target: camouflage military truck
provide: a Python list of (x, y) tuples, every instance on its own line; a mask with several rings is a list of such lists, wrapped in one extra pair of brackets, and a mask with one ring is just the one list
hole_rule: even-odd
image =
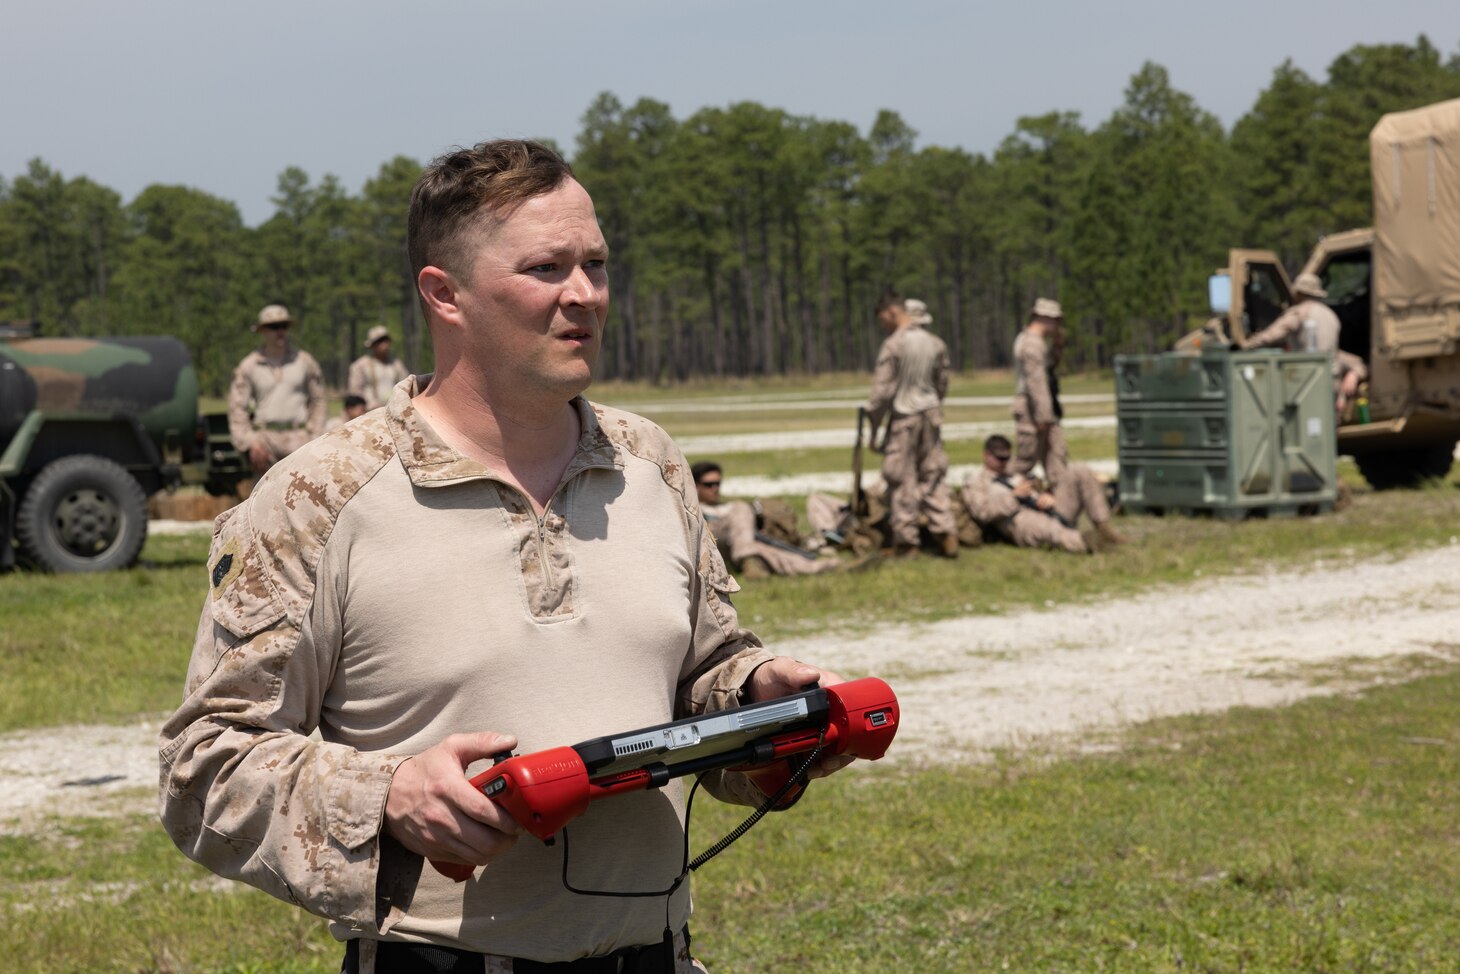
[[(1302, 271), (1318, 275), (1341, 322), (1340, 348), (1364, 359), (1369, 369), (1367, 422), (1350, 421), (1338, 428), (1339, 452), (1350, 455), (1374, 488), (1406, 486), (1449, 473), (1460, 432), (1460, 103), (1459, 99), (1382, 117), (1370, 135), (1374, 227), (1332, 235), (1320, 241)], [(1232, 250), (1228, 267), (1212, 279), (1213, 309), (1222, 315), (1231, 343), (1242, 348), (1248, 336), (1267, 326), (1293, 302), (1289, 279), (1274, 253), (1254, 250)]]
[(88, 339), (32, 337), (27, 326), (0, 327), (0, 568), (13, 566), (18, 552), (30, 565), (57, 572), (103, 571), (133, 564), (147, 536), (147, 496), (186, 483), (203, 485), (213, 494), (230, 493), (247, 473), (247, 464), (229, 442), (225, 415), (199, 417), (197, 376), (188, 353), (180, 341), (166, 337)]

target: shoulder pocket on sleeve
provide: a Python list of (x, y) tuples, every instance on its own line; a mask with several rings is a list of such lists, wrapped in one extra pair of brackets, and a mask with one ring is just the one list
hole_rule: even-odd
[(210, 601), (211, 614), (216, 622), (240, 638), (248, 637), (268, 627), (285, 615), (285, 608), (267, 579), (258, 549), (248, 538), (245, 526), (238, 523), (242, 518), (236, 516), (219, 522), (209, 563)]

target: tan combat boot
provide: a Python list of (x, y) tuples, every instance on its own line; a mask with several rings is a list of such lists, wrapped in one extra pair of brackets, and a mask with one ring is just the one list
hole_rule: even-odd
[(1127, 543), (1129, 539), (1117, 532), (1108, 520), (1095, 525), (1096, 534), (1104, 546), (1113, 548), (1118, 545)]
[(934, 535), (934, 537), (939, 546), (939, 552), (944, 557), (952, 559), (956, 559), (959, 554), (959, 538), (954, 534)]

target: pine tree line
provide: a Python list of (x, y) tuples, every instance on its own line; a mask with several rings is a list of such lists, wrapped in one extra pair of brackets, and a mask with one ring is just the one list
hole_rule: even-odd
[[(1369, 224), (1368, 131), (1381, 114), (1460, 96), (1460, 51), (1447, 59), (1422, 36), (1412, 45), (1356, 46), (1336, 59), (1321, 82), (1285, 62), (1230, 133), (1150, 62), (1132, 77), (1120, 107), (1093, 129), (1069, 112), (1023, 118), (991, 156), (917, 143), (917, 135), (895, 111), (882, 111), (868, 131), (745, 101), (675, 119), (666, 104), (645, 98), (629, 106), (605, 92), (587, 108), (571, 157), (578, 177), (593, 194), (613, 255), (609, 265), (614, 303), (600, 374), (653, 381), (867, 368), (876, 348), (870, 305), (887, 285), (927, 301), (959, 369), (1006, 365), (1012, 339), (1035, 295), (1059, 296), (1070, 324), (1067, 357), (1077, 364), (1104, 364), (1117, 352), (1159, 350), (1205, 316), (1206, 279), (1233, 246), (1274, 248), (1294, 270), (1319, 235)], [(38, 159), (12, 181), (0, 180), (0, 318), (38, 319), (51, 335), (174, 334), (190, 345), (206, 389), (217, 392), (253, 340), (246, 325), (268, 300), (287, 303), (300, 321), (299, 340), (338, 382), (370, 325), (387, 324), (409, 364), (427, 370), (431, 362), (405, 252), (405, 213), (420, 162), (400, 156), (384, 164), (356, 196), (329, 175), (316, 182), (296, 167), (280, 174), (272, 217), (255, 229), (245, 226), (235, 204), (195, 189), (153, 184), (130, 201), (83, 176), (67, 179)]]

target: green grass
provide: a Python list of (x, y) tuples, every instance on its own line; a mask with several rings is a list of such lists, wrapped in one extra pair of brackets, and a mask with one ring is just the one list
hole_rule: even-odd
[[(696, 876), (695, 952), (717, 973), (770, 971), (969, 972), (1429, 972), (1454, 969), (1460, 922), (1452, 896), (1460, 877), (1460, 741), (1452, 718), (1460, 674), (1450, 672), (1352, 697), (1310, 700), (1288, 708), (1156, 721), (1131, 728), (1119, 753), (1060, 758), (1014, 754), (974, 767), (867, 765), (818, 784), (795, 809), (766, 819)], [(12, 952), (6, 969), (22, 972), (137, 971), (322, 974), (336, 970), (340, 951), (319, 922), (258, 892), (216, 881), (176, 853), (148, 815), (117, 819), (58, 818), (43, 835), (0, 838), (0, 911)], [(694, 809), (693, 840), (697, 851), (728, 830), (745, 814), (702, 796)]]
[(1460, 491), (1450, 483), (1416, 491), (1376, 493), (1358, 490), (1351, 507), (1339, 513), (1313, 517), (1225, 522), (1209, 518), (1130, 516), (1118, 518), (1116, 524), (1132, 543), (1090, 558), (993, 544), (965, 551), (955, 563), (932, 557), (897, 563), (859, 574), (772, 579), (747, 583), (735, 600), (743, 622), (769, 640), (790, 635), (804, 636), (841, 627), (857, 630), (892, 621), (927, 621), (972, 613), (995, 613), (1028, 606), (1127, 595), (1162, 585), (1187, 582), (1200, 575), (1209, 577), (1324, 561), (1333, 564), (1368, 563), (1380, 573), (1386, 560), (1415, 549), (1449, 543), (1460, 522)]
[(69, 723), (124, 721), (140, 713), (154, 713), (171, 709), (181, 700), (183, 677), (207, 589), (205, 564), (209, 540), (204, 537), (152, 537), (144, 548), (142, 568), (96, 575), (48, 575), (21, 571), (0, 577), (0, 617), (3, 621), (0, 658), (0, 730)]
[[(1375, 493), (1360, 490), (1349, 510), (1321, 517), (1223, 522), (1207, 518), (1130, 516), (1117, 524), (1133, 543), (1109, 553), (1085, 558), (991, 544), (965, 553), (955, 563), (932, 558), (889, 564), (869, 573), (749, 581), (736, 600), (742, 621), (768, 641), (829, 631), (862, 631), (879, 624), (915, 621), (1136, 593), (1163, 584), (1275, 566), (1296, 566), (1319, 560), (1341, 563), (1367, 561), (1381, 572), (1384, 560), (1411, 550), (1448, 542), (1460, 519), (1460, 493), (1451, 482), (1418, 491)], [(161, 714), (176, 706), (206, 588), (207, 536), (152, 537), (144, 550), (144, 567), (100, 576), (51, 576), (23, 572), (0, 577), (0, 615), (6, 627), (0, 649), (0, 730), (90, 722), (125, 721), (138, 714)]]

